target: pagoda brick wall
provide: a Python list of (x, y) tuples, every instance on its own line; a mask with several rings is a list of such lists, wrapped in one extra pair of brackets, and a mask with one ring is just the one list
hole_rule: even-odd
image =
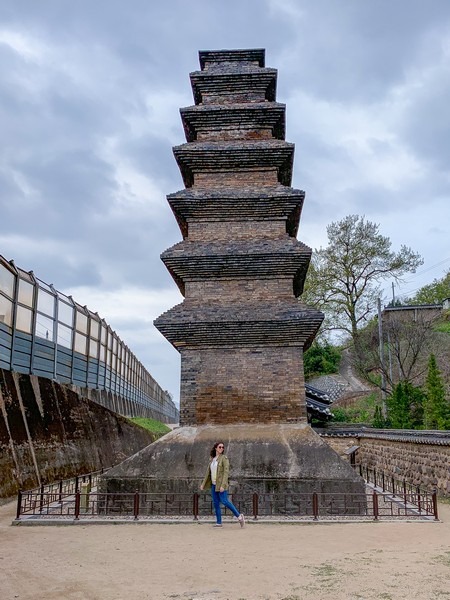
[(302, 422), (306, 421), (306, 406), (304, 396), (299, 407), (299, 389), (304, 389), (303, 361), (302, 355), (295, 346), (291, 347), (225, 348), (208, 348), (200, 351), (192, 350), (182, 350), (181, 394), (184, 399), (180, 414), (180, 421), (201, 424), (215, 424), (226, 423)]
[(186, 285), (186, 294), (191, 302), (198, 303), (211, 303), (224, 305), (234, 303), (239, 300), (245, 295), (248, 300), (255, 303), (262, 301), (274, 299), (285, 300), (292, 299), (292, 280), (288, 278), (280, 279), (256, 281), (249, 278), (236, 279), (231, 282), (225, 281), (213, 281), (191, 282)]
[(216, 222), (210, 223), (198, 222), (189, 224), (189, 239), (192, 241), (226, 241), (231, 238), (235, 240), (247, 240), (274, 239), (286, 237), (286, 229), (284, 221), (267, 222), (259, 222), (257, 228), (249, 227), (248, 223), (236, 221), (228, 221), (226, 222)]

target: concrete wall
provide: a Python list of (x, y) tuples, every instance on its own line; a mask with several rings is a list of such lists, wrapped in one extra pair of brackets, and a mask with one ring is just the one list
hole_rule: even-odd
[(151, 443), (155, 439), (153, 435), (141, 428), (133, 425), (130, 421), (95, 403), (79, 396), (73, 391), (49, 379), (17, 373), (0, 369), (0, 498), (10, 497), (20, 489), (30, 489), (41, 484), (114, 465)]
[(421, 486), (430, 490), (437, 489), (440, 496), (450, 497), (450, 432), (437, 432), (435, 437), (428, 432), (403, 432), (399, 430), (393, 430), (389, 433), (385, 432), (360, 433), (346, 434), (333, 433), (322, 435), (323, 439), (341, 456), (345, 456), (345, 450), (356, 445), (360, 447), (357, 453), (357, 462), (369, 467), (374, 468), (398, 479), (405, 479), (412, 484)]

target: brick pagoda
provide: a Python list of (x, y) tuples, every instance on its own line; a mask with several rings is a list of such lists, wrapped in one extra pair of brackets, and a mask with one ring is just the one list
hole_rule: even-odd
[(302, 357), (322, 322), (323, 314), (299, 303), (312, 250), (296, 239), (304, 193), (291, 187), (294, 145), (285, 141), (285, 105), (276, 102), (277, 69), (265, 68), (265, 50), (200, 52), (201, 71), (190, 74), (195, 106), (180, 109), (187, 143), (173, 149), (187, 189), (167, 197), (182, 232), (183, 241), (163, 253), (162, 259), (185, 298), (184, 302), (158, 318), (154, 324), (181, 354), (181, 425), (240, 423), (294, 423), (307, 421)]
[(181, 426), (106, 473), (101, 483), (101, 491), (169, 493), (198, 491), (213, 442), (224, 441), (231, 464), (231, 490), (245, 512), (254, 492), (262, 494), (276, 490), (280, 495), (283, 512), (302, 512), (308, 508), (286, 505), (283, 493), (348, 492), (364, 493), (364, 481), (307, 425), (302, 351), (312, 342), (324, 315), (299, 303), (312, 250), (296, 239), (304, 192), (290, 188), (294, 146), (285, 141), (285, 106), (275, 101), (277, 70), (264, 67), (264, 50), (200, 51), (201, 70), (190, 75), (196, 105), (180, 110), (188, 142), (173, 149), (187, 189), (167, 196), (182, 233), (183, 241), (164, 252), (161, 257), (186, 299), (157, 319), (154, 324), (181, 354)]

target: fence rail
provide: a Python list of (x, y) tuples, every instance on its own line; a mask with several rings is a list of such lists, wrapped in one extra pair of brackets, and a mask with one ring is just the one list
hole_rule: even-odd
[[(437, 492), (423, 489), (404, 480), (400, 480), (368, 466), (359, 464), (355, 466), (363, 478), (377, 489), (370, 493), (294, 493), (284, 494), (270, 493), (262, 494), (252, 493), (231, 495), (233, 502), (240, 511), (256, 520), (260, 518), (277, 518), (314, 520), (335, 518), (377, 520), (385, 518), (425, 518), (438, 520)], [(97, 490), (98, 479), (107, 469), (103, 469), (52, 483), (27, 491), (20, 491), (18, 495), (16, 519), (38, 518), (93, 519), (143, 519), (191, 517), (195, 520), (214, 516), (214, 509), (209, 494), (189, 493), (105, 493)]]
[[(38, 518), (70, 518), (75, 520), (102, 519), (145, 519), (190, 517), (194, 520), (212, 517), (214, 512), (210, 496), (206, 494), (190, 493), (110, 493), (81, 491), (62, 493), (57, 490), (47, 492), (35, 491), (19, 492), (17, 511), (17, 519)], [(239, 510), (255, 520), (262, 518), (277, 518), (314, 520), (335, 518), (379, 520), (385, 518), (431, 518), (438, 519), (436, 493), (406, 494), (395, 496), (389, 492), (381, 493), (375, 492), (366, 494), (326, 494), (322, 493), (302, 494), (254, 494), (232, 496), (233, 502)]]
[[(25, 491), (19, 491), (19, 497), (28, 498), (33, 498), (34, 503), (36, 496), (39, 496), (39, 506), (41, 511), (47, 506), (56, 502), (61, 502), (65, 499), (73, 496), (80, 491), (81, 484), (87, 484), (89, 491), (96, 487), (98, 482), (98, 477), (108, 469), (103, 467), (102, 469), (73, 477), (42, 485), (40, 487)], [(18, 519), (21, 514), (25, 514), (19, 512), (19, 503), (18, 501), (17, 514)], [(30, 508), (25, 504), (24, 507), (27, 512)]]
[(355, 466), (359, 471), (360, 475), (365, 479), (365, 481), (379, 488), (384, 492), (389, 492), (396, 496), (417, 496), (420, 503), (420, 497), (432, 493), (428, 490), (417, 485), (412, 484), (405, 479), (398, 479), (393, 476), (382, 471), (365, 465), (360, 464)]

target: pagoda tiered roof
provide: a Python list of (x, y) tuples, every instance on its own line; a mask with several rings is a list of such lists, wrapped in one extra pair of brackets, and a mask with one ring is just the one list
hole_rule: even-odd
[(285, 136), (285, 105), (273, 102), (265, 102), (261, 103), (252, 103), (212, 105), (202, 105), (192, 106), (180, 109), (181, 116), (185, 131), (187, 142), (197, 141), (199, 135), (206, 134), (212, 137), (215, 133), (223, 138), (229, 136), (231, 140), (233, 136), (255, 138), (262, 137), (273, 138), (283, 140)]
[(196, 281), (203, 279), (242, 278), (255, 278), (260, 279), (289, 277), (293, 279), (293, 292), (296, 297), (302, 293), (304, 280), (311, 256), (311, 249), (303, 243), (289, 237), (285, 239), (244, 241), (214, 242), (194, 242), (184, 241), (177, 244), (164, 252), (161, 256), (164, 263), (174, 278), (183, 294), (185, 280)]
[(201, 70), (207, 70), (211, 68), (215, 68), (224, 63), (253, 64), (261, 67), (265, 67), (265, 49), (232, 49), (234, 50), (199, 51), (199, 59)]
[(195, 104), (220, 104), (230, 100), (236, 102), (249, 101), (254, 102), (275, 101), (276, 95), (277, 69), (260, 68), (247, 64), (233, 63), (233, 70), (229, 71), (229, 64), (225, 64), (202, 71), (197, 71), (190, 74), (191, 83)]
[(255, 222), (253, 227), (257, 227), (257, 221), (286, 220), (286, 231), (290, 237), (296, 237), (303, 203), (306, 192), (280, 185), (271, 187), (267, 186), (259, 189), (240, 187), (236, 189), (231, 188), (206, 190), (193, 187), (168, 195), (167, 199), (176, 217), (184, 238), (188, 237), (188, 222), (193, 220), (204, 221), (250, 220)]
[(240, 347), (276, 345), (289, 346), (303, 346), (306, 350), (312, 342), (323, 319), (323, 314), (319, 311), (310, 308), (294, 300), (290, 302), (276, 303), (239, 304), (238, 306), (192, 305), (185, 301), (159, 316), (155, 323), (160, 332), (177, 348), (187, 345), (192, 346), (233, 346)]
[(293, 165), (294, 145), (283, 141), (273, 139), (260, 141), (241, 141), (193, 142), (174, 147), (173, 151), (182, 175), (185, 186), (189, 188), (194, 185), (196, 175), (200, 173), (234, 172), (242, 172), (254, 170), (273, 169), (277, 171), (277, 179), (282, 185), (289, 186), (291, 182)]

